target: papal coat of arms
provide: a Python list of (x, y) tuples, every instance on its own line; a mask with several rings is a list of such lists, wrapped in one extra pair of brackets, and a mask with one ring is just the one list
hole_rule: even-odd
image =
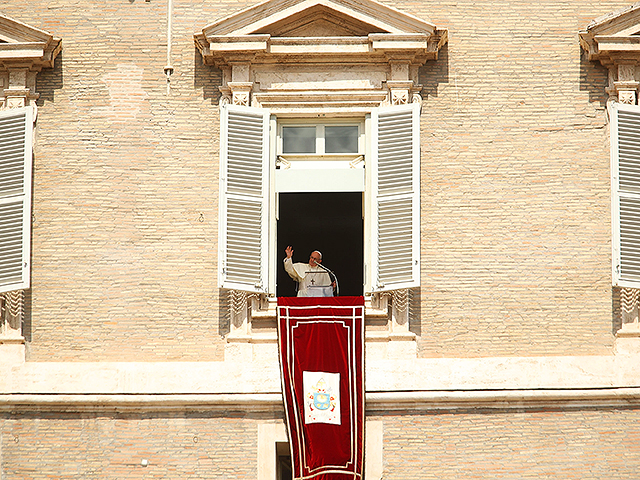
[(341, 423), (340, 418), (340, 373), (316, 372), (303, 371), (303, 380), (305, 416), (305, 423), (327, 423), (339, 425)]

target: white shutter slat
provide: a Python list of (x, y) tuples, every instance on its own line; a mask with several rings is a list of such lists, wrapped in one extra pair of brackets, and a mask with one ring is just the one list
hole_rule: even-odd
[(620, 277), (628, 281), (640, 281), (640, 198), (626, 198), (621, 195), (619, 200), (620, 228)]
[(380, 195), (403, 192), (408, 193), (412, 192), (413, 170), (413, 110), (401, 108), (396, 111), (392, 109), (378, 115), (377, 138), (377, 167), (378, 173), (377, 190)]
[(23, 233), (23, 201), (1, 204), (0, 207), (0, 277), (3, 283), (13, 283), (20, 282), (22, 277), (22, 255)]
[(379, 267), (378, 277), (381, 282), (388, 283), (407, 281), (411, 280), (413, 254), (412, 249), (412, 203), (411, 198), (402, 198), (385, 201), (381, 200), (378, 204), (378, 232), (379, 238), (378, 245)]
[(617, 151), (615, 152), (618, 160), (618, 178), (619, 182), (618, 187), (621, 192), (636, 192), (640, 193), (640, 115), (632, 110), (621, 109), (616, 107), (617, 117), (617, 138)]
[(419, 105), (413, 104), (375, 109), (372, 113), (372, 130), (371, 161), (368, 166), (372, 171), (372, 194), (373, 200), (371, 226), (371, 278), (366, 282), (371, 291), (380, 291), (419, 286), (419, 170), (420, 166), (419, 145)]
[(31, 186), (33, 120), (33, 110), (31, 106), (0, 112), (0, 293), (21, 289), (29, 288), (30, 240)]
[(220, 283), (221, 287), (256, 292), (265, 292), (267, 287), (267, 272), (268, 210), (267, 206), (268, 166), (268, 110), (227, 105), (222, 108), (221, 175), (220, 266)]

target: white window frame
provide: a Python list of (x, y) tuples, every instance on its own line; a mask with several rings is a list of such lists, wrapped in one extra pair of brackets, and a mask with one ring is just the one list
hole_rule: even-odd
[(31, 222), (32, 173), (33, 126), (35, 116), (34, 107), (29, 106), (0, 111), (0, 293), (30, 288)]
[[(278, 120), (277, 151), (277, 155), (289, 159), (319, 161), (335, 159), (337, 160), (364, 155), (365, 151), (365, 123), (364, 118), (324, 119), (321, 122), (316, 119), (290, 119), (284, 118)], [(325, 142), (324, 129), (328, 126), (358, 126), (358, 152), (336, 153), (325, 153)], [(283, 153), (283, 127), (307, 127), (309, 126), (316, 126), (316, 138), (315, 153), (300, 154)]]

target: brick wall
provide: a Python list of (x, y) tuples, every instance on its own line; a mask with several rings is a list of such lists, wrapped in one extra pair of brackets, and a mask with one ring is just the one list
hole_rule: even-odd
[(561, 479), (625, 479), (636, 478), (640, 462), (640, 449), (637, 444), (640, 437), (640, 410), (627, 409), (595, 410), (585, 409), (564, 411), (445, 413), (384, 417), (384, 480), (427, 479)]
[(604, 108), (606, 69), (584, 59), (576, 35), (592, 18), (623, 6), (622, 2), (554, 2), (543, 9), (529, 2), (511, 1), (493, 8), (485, 3), (435, 3), (423, 10), (437, 24), (449, 27), (450, 39), (431, 76), (428, 64), (421, 78), (427, 95), (423, 108), (422, 232), (422, 356), (534, 355), (607, 352), (612, 342), (610, 267), (610, 195), (608, 127)]
[[(1, 435), (0, 454), (0, 478), (8, 480), (19, 479), (143, 479), (155, 478), (178, 479), (255, 479), (257, 468), (257, 427), (255, 421), (235, 416), (220, 416), (206, 413), (148, 414), (57, 414), (19, 415), (0, 417)], [(142, 466), (142, 460), (147, 460), (148, 466)]]
[[(428, 479), (528, 479), (551, 478), (574, 479), (635, 479), (640, 465), (640, 409), (577, 410), (543, 411), (429, 412), (419, 414), (415, 412), (370, 418), (383, 421), (383, 478), (387, 480)], [(3, 415), (0, 419), (0, 475), (4, 480), (47, 479), (191, 478), (196, 479), (256, 479), (257, 472), (257, 417), (239, 415), (198, 413), (180, 414), (84, 414)], [(143, 458), (150, 463), (142, 467)]]
[[(192, 35), (214, 21), (254, 2), (182, 1), (174, 7), (171, 94), (166, 94), (166, 1), (57, 2), (34, 0), (23, 5), (16, 1), (2, 8), (7, 15), (61, 37), (63, 48), (55, 67), (38, 75), (39, 115), (35, 153), (32, 291), (27, 335), (29, 360), (218, 360), (222, 359), (225, 309), (217, 287), (218, 107), (220, 71), (203, 65)], [(610, 197), (608, 129), (604, 107), (606, 70), (582, 56), (577, 34), (591, 19), (629, 4), (621, 1), (563, 1), (542, 5), (523, 1), (500, 3), (413, 1), (385, 2), (449, 30), (449, 42), (438, 59), (421, 69), (424, 101), (422, 117), (422, 287), (415, 330), (420, 331), (420, 356), (609, 354), (613, 341), (612, 296), (610, 282)]]

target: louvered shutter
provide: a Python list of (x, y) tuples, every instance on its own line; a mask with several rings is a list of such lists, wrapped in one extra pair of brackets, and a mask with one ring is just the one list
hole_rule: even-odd
[(267, 292), (268, 219), (269, 153), (268, 143), (269, 134), (269, 110), (232, 105), (224, 105), (221, 110), (221, 124), (220, 226), (219, 279), (221, 287), (254, 292)]
[(368, 223), (371, 246), (370, 253), (370, 276), (367, 280), (367, 289), (373, 291), (381, 291), (418, 286), (420, 274), (419, 256), (420, 226), (420, 135), (420, 104), (412, 104), (375, 109), (371, 114), (371, 157), (368, 162), (370, 180), (367, 184), (371, 190), (371, 209)]
[(613, 285), (625, 287), (640, 288), (640, 107), (613, 103), (611, 110), (611, 137), (612, 179), (613, 203), (612, 207), (613, 239)]
[(33, 107), (25, 107), (0, 112), (0, 293), (29, 288), (30, 274), (30, 234), (32, 163)]

